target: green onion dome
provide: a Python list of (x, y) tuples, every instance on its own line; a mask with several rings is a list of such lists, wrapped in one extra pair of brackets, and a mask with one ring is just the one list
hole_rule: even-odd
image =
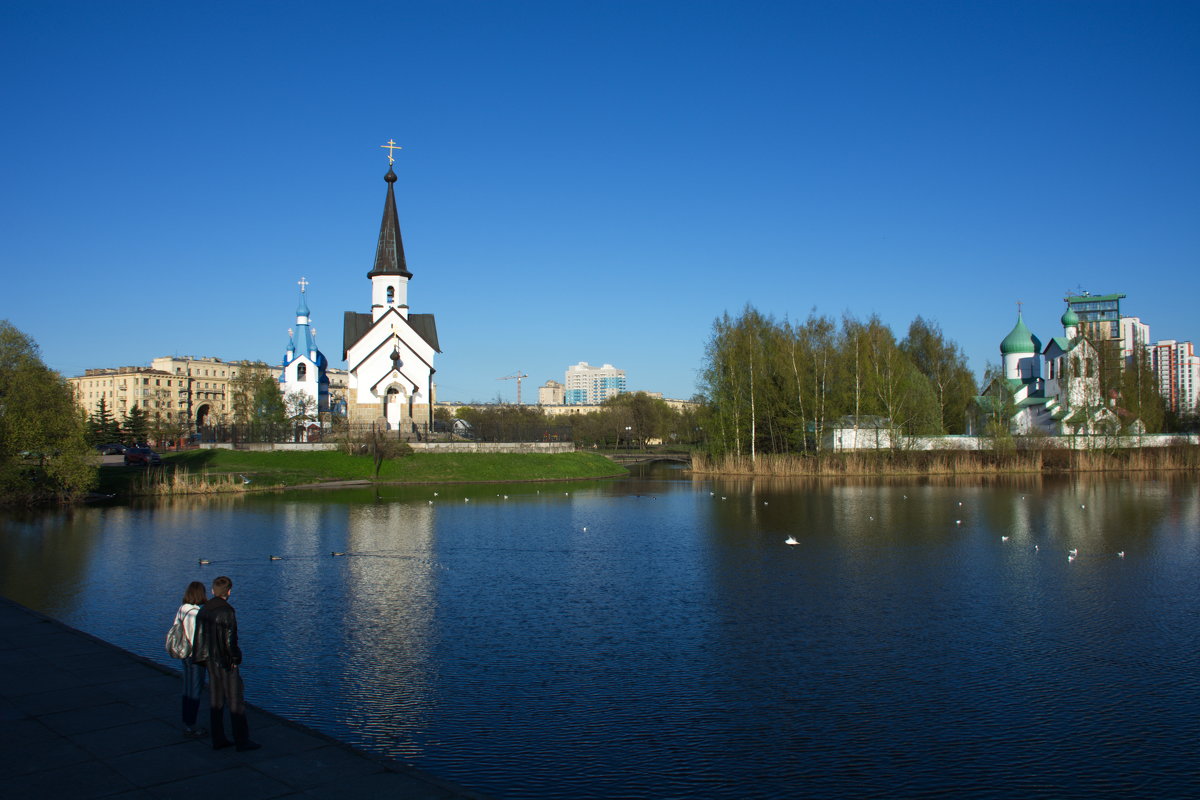
[(1024, 323), (1020, 314), (1017, 323), (1010, 333), (1005, 337), (1000, 346), (1001, 355), (1016, 354), (1027, 354), (1040, 352), (1040, 343)]
[(1061, 324), (1065, 327), (1077, 327), (1080, 321), (1077, 315), (1069, 306), (1061, 318)]

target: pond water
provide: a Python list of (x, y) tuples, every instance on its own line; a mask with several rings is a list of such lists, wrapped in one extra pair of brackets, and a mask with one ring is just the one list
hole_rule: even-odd
[(225, 574), (234, 579), (248, 700), (371, 751), (383, 753), (499, 798), (972, 796), (997, 797), (1200, 796), (1200, 701), (1196, 655), (1200, 648), (1200, 490), (1193, 475), (1136, 480), (902, 481), (827, 482), (702, 480), (666, 469), (619, 481), (574, 484), (402, 487), (190, 500), (0, 518), (0, 593), (141, 655), (170, 664), (161, 644), (186, 583)]

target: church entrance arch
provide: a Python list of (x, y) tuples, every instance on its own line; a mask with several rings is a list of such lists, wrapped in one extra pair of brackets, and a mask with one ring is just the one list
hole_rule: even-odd
[(211, 406), (208, 404), (203, 404), (197, 409), (196, 416), (196, 426), (198, 430), (205, 427), (209, 424), (209, 418), (211, 411)]
[(385, 411), (385, 416), (389, 430), (397, 430), (400, 428), (403, 414), (404, 400), (404, 396), (397, 386), (391, 386), (386, 391), (384, 399)]

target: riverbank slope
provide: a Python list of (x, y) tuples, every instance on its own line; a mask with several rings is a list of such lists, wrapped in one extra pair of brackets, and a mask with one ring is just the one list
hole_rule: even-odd
[(353, 455), (338, 451), (286, 451), (260, 452), (216, 449), (186, 451), (164, 455), (162, 467), (144, 468), (117, 466), (101, 468), (100, 493), (133, 496), (251, 491), (352, 481), (388, 483), (476, 483), (590, 480), (625, 476), (628, 470), (598, 454), (582, 452), (548, 454), (536, 453), (415, 453), (382, 461), (376, 477), (376, 465), (371, 455)]

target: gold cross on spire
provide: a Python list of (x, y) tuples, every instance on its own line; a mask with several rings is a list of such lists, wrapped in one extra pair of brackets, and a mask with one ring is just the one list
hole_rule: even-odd
[(1019, 300), (1017, 302), (1019, 315), (1021, 314), (1023, 302)]
[(303, 294), (306, 290), (306, 286), (310, 284), (304, 276), (297, 282), (300, 287)]
[(394, 164), (394, 151), (403, 148), (397, 145), (396, 145), (393, 139), (389, 139), (388, 143), (380, 146), (383, 149), (389, 149), (389, 165)]

